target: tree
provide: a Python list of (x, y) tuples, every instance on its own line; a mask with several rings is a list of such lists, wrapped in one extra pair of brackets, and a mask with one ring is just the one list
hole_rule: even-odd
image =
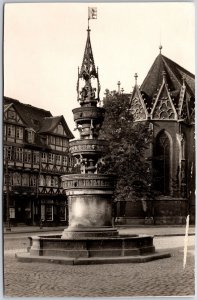
[(149, 147), (151, 137), (151, 133), (147, 123), (134, 122), (130, 109), (129, 95), (125, 94), (119, 94), (115, 92), (110, 93), (107, 89), (105, 100), (104, 98), (105, 117), (99, 138), (102, 138), (109, 141), (109, 148), (98, 167), (100, 172), (107, 174), (115, 174), (117, 182), (114, 196), (116, 201), (133, 200), (137, 198), (141, 199), (150, 192), (150, 164), (145, 157), (147, 148)]

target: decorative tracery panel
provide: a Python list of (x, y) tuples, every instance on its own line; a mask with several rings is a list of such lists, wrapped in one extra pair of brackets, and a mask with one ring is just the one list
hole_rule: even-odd
[(134, 118), (134, 120), (139, 120), (146, 119), (146, 115), (144, 111), (144, 109), (141, 103), (139, 98), (136, 97), (132, 99), (131, 108), (131, 112)]
[(157, 101), (157, 103), (154, 109), (153, 116), (154, 119), (174, 119), (175, 117), (175, 113), (172, 106), (171, 102), (166, 90), (163, 90), (159, 97), (159, 98)]

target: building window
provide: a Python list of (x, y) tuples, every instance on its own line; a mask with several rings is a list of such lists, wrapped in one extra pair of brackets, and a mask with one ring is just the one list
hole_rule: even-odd
[(29, 143), (34, 143), (35, 138), (35, 134), (33, 130), (28, 130), (27, 133), (27, 138)]
[(63, 156), (62, 159), (63, 166), (68, 166), (68, 157), (67, 156)]
[(45, 205), (42, 204), (41, 207), (41, 220), (43, 220), (44, 222), (45, 218)]
[(61, 165), (61, 156), (60, 155), (56, 155), (56, 165)]
[(21, 184), (21, 174), (17, 172), (18, 173), (13, 173), (13, 185), (16, 186), (20, 186)]
[(55, 176), (54, 179), (54, 185), (55, 187), (59, 187), (59, 181), (57, 176)]
[(66, 214), (67, 216), (66, 211), (66, 207), (67, 206), (63, 205), (59, 207), (59, 220), (62, 221), (66, 221)]
[(46, 205), (45, 206), (45, 216), (47, 221), (53, 221), (53, 205), (49, 204), (48, 204)]
[(45, 179), (43, 175), (40, 175), (39, 180), (39, 184), (40, 186), (44, 186), (45, 184)]
[(23, 139), (23, 128), (20, 127), (16, 127), (16, 138), (19, 139)]
[(6, 125), (5, 124), (3, 125), (4, 129), (4, 138), (6, 138), (6, 134), (7, 130), (6, 129)]
[(51, 177), (51, 186), (54, 187), (55, 185), (54, 177)]
[(50, 163), (54, 163), (55, 157), (55, 155), (50, 153), (49, 152), (48, 159), (49, 164)]
[(8, 146), (10, 147), (4, 147), (4, 159), (6, 160), (7, 158), (8, 161), (12, 161), (13, 159), (14, 154), (13, 156), (13, 150), (12, 146)]
[(31, 151), (29, 150), (25, 150), (24, 153), (24, 162), (29, 163), (31, 163), (32, 155)]
[(41, 159), (43, 163), (44, 162), (47, 162), (47, 154), (43, 152), (42, 155)]
[(46, 186), (50, 187), (51, 185), (51, 176), (46, 176)]
[(16, 148), (15, 151), (15, 160), (21, 162), (23, 162), (23, 149), (21, 148)]
[(33, 174), (30, 178), (30, 186), (36, 186), (36, 176), (34, 175)]
[(39, 152), (33, 152), (33, 163), (35, 164), (39, 164), (40, 160)]
[(22, 174), (22, 186), (29, 186), (29, 178), (28, 174)]
[(52, 187), (56, 187), (57, 189), (58, 185), (58, 177), (57, 176), (53, 176), (52, 178), (51, 176), (51, 185)]
[(51, 143), (53, 145), (55, 145), (55, 137), (53, 136), (50, 137)]
[(63, 146), (69, 147), (68, 146), (68, 140), (67, 139), (63, 139)]
[(8, 125), (7, 128), (7, 133), (8, 137), (15, 137), (15, 126), (13, 125)]
[(56, 145), (58, 146), (62, 146), (62, 138), (58, 137), (56, 137)]
[(69, 167), (73, 167), (74, 163), (74, 158), (73, 157), (69, 157)]

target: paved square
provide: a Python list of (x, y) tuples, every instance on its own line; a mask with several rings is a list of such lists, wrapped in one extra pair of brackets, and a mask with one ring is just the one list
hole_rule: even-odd
[[(5, 241), (5, 276), (5, 296), (40, 296), (87, 296), (91, 297), (96, 296), (179, 296), (194, 295), (194, 247), (189, 245), (186, 269), (183, 270), (183, 247), (175, 248), (170, 250), (172, 257), (165, 259), (139, 264), (128, 264), (77, 266), (72, 266), (42, 263), (20, 263), (14, 258), (14, 253), (22, 250), (16, 250), (27, 246), (28, 242), (26, 238), (20, 239)], [(184, 237), (173, 237), (177, 241)], [(161, 242), (165, 238), (160, 238)], [(156, 239), (157, 244), (160, 241)]]

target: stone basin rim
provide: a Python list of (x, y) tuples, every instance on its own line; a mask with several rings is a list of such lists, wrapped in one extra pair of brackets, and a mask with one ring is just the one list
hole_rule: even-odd
[(41, 239), (46, 240), (61, 241), (61, 242), (68, 241), (74, 241), (78, 240), (82, 241), (100, 240), (123, 240), (136, 239), (152, 238), (155, 236), (151, 235), (122, 235), (107, 237), (82, 237), (75, 239), (71, 238), (61, 239), (61, 236), (63, 235), (56, 235), (40, 236), (36, 235), (38, 236), (32, 236), (28, 238), (32, 239), (36, 239), (40, 240)]

